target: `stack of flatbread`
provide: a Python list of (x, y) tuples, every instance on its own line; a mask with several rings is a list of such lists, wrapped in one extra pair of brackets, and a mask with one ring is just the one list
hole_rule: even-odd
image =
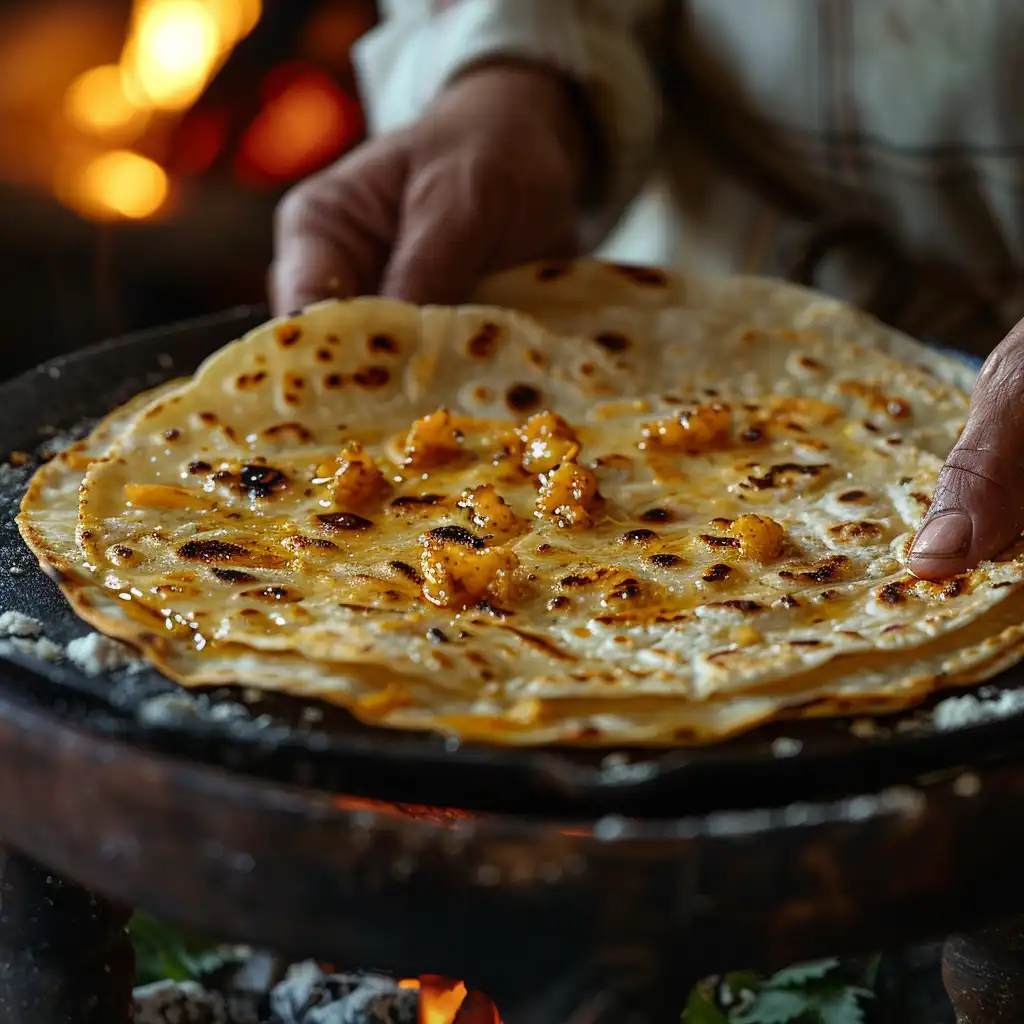
[(341, 704), (364, 722), (500, 744), (670, 745), (712, 742), (779, 717), (878, 712), (906, 707), (938, 688), (983, 680), (1021, 658), (1024, 561), (1013, 553), (941, 584), (917, 580), (906, 569), (909, 543), (927, 511), (941, 461), (964, 423), (972, 372), (830, 299), (769, 280), (674, 278), (662, 272), (584, 261), (523, 267), (486, 282), (475, 306), (422, 308), (379, 299), (327, 302), (265, 325), (211, 356), (193, 375), (137, 397), (35, 476), (19, 517), (22, 534), (80, 615), (104, 633), (131, 642), (170, 678), (188, 686), (236, 683)]

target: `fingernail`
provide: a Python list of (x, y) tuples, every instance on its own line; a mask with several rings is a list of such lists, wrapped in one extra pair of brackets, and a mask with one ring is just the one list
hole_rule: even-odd
[(911, 550), (911, 556), (915, 558), (933, 558), (956, 557), (967, 553), (970, 547), (973, 535), (973, 523), (969, 515), (960, 510), (940, 513), (928, 521), (920, 531)]

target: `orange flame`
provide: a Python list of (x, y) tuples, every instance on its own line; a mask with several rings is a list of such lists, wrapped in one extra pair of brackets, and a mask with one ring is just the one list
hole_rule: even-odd
[(450, 982), (445, 979), (431, 976), (425, 976), (420, 979), (420, 997), (419, 1024), (451, 1024), (459, 1010), (467, 994), (466, 986), (460, 982)]
[(130, 102), (140, 107), (158, 110), (179, 111), (192, 105), (205, 87), (223, 51), (213, 10), (202, 0), (137, 0), (133, 20), (134, 24), (121, 57), (125, 85)]
[(454, 1024), (458, 1018), (458, 1024), (502, 1024), (492, 1003), (481, 1013), (467, 1017), (464, 1011), (460, 1016), (467, 994), (465, 983), (446, 979), (436, 976), (426, 975), (418, 979), (404, 979), (399, 982), (399, 987), (420, 990), (418, 1024)]
[[(65, 94), (64, 117), (81, 134), (104, 143), (129, 144), (140, 136), (155, 116), (179, 113), (192, 106), (238, 43), (254, 29), (262, 13), (262, 0), (134, 0), (129, 30), (119, 63), (93, 68), (76, 78)], [(57, 192), (62, 201), (91, 219), (131, 218), (144, 219), (158, 213), (169, 193), (166, 178), (157, 186), (158, 176), (148, 167), (143, 174), (143, 156), (129, 162), (124, 152), (115, 151), (77, 158), (70, 167), (62, 168)], [(122, 189), (127, 181), (129, 190), (125, 199)]]

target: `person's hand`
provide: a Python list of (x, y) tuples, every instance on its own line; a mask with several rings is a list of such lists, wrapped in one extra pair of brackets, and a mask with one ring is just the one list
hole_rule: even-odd
[(973, 391), (967, 425), (941, 471), (930, 513), (911, 547), (910, 570), (921, 578), (938, 580), (974, 567), (981, 561), (999, 555), (1015, 542), (1024, 526), (1024, 324), (1023, 320), (988, 357)]
[(575, 255), (574, 220), (588, 160), (587, 128), (567, 84), (547, 70), (497, 64), (468, 72), (445, 89), (425, 116), (411, 126), (367, 142), (329, 168), (301, 183), (282, 200), (275, 221), (275, 255), (268, 285), (275, 315), (287, 314), (321, 298), (377, 294), (419, 303), (457, 303), (467, 300), (481, 276), (522, 262)]

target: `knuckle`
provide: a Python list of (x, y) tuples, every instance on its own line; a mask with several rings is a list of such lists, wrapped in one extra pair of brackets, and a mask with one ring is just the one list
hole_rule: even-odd
[(571, 205), (573, 191), (571, 171), (562, 169), (550, 153), (521, 139), (505, 137), (493, 129), (470, 134), (429, 131), (425, 125), (412, 144), (413, 171), (409, 184), (409, 199), (417, 203), (443, 200), (463, 211), (472, 211), (473, 216), (506, 217), (513, 207), (549, 210), (561, 204)]
[[(410, 177), (407, 185), (406, 204), (413, 206), (437, 202), (443, 205), (447, 200), (449, 193), (464, 191), (460, 187), (463, 172), (458, 160), (450, 156), (429, 160), (416, 167)], [(462, 205), (472, 207), (474, 196), (470, 194), (462, 194)]]
[(1015, 462), (992, 449), (959, 445), (951, 451), (939, 476), (936, 489), (936, 506), (956, 504), (958, 500), (969, 493), (981, 490), (993, 495), (1004, 495), (1010, 491), (1013, 481), (1019, 478), (1019, 469)]
[(993, 351), (986, 361), (979, 376), (977, 393), (983, 398), (993, 390), (997, 392), (1009, 388), (1019, 388), (1024, 381), (1024, 321), (1021, 321)]
[[(456, 174), (445, 176), (446, 184), (438, 183), (435, 193), (450, 196), (459, 210), (490, 225), (492, 229), (512, 233), (541, 223), (552, 230), (562, 230), (565, 220), (570, 219), (573, 201), (571, 188), (562, 188), (558, 176), (544, 173), (543, 167), (527, 166), (528, 161), (504, 159), (492, 151), (476, 151), (465, 154)], [(458, 190), (452, 189), (452, 181), (459, 181)]]
[(320, 195), (321, 185), (316, 179), (310, 178), (291, 188), (278, 202), (275, 212), (275, 229), (280, 234), (290, 234), (304, 231), (314, 219), (323, 206), (323, 200)]
[(496, 181), (509, 182), (519, 181), (529, 171), (530, 161), (512, 161), (508, 159), (508, 154), (492, 145), (481, 144), (467, 149), (466, 156), (466, 169), (472, 180), (484, 183)]
[(1024, 436), (1024, 345), (1024, 323), (1022, 321), (990, 355), (979, 374), (971, 399), (968, 421), (955, 451), (972, 452), (971, 460), (1010, 462), (1018, 473), (1024, 466), (1024, 452), (1020, 443)]
[(492, 148), (485, 148), (472, 153), (469, 163), (470, 181), (480, 188), (496, 186), (519, 195), (545, 197), (565, 191), (571, 191), (571, 175), (546, 153), (533, 151), (528, 154), (512, 154)]
[(349, 156), (336, 164), (303, 180), (288, 190), (278, 202), (275, 212), (275, 229), (283, 233), (308, 233), (324, 222), (325, 218), (339, 215), (347, 204), (346, 200), (354, 180), (359, 180), (358, 163), (353, 165)]

